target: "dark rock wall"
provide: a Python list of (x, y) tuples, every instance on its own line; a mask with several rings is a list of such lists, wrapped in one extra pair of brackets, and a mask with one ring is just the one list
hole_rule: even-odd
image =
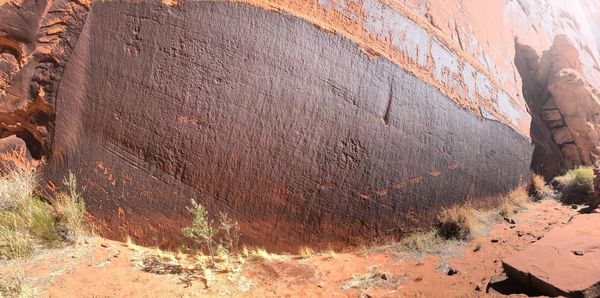
[(429, 224), (439, 208), (470, 199), (492, 198), (527, 180), (533, 147), (527, 139), (501, 122), (481, 118), (460, 108), (442, 93), (385, 59), (369, 59), (356, 44), (292, 16), (239, 4), (216, 2), (187, 2), (168, 9), (157, 3), (98, 2), (93, 5), (71, 61), (64, 71), (56, 99), (56, 127), (46, 175), (57, 181), (71, 169), (79, 177), (91, 212), (104, 224), (100, 227), (106, 235), (118, 238), (130, 235), (143, 244), (174, 245), (179, 239), (179, 229), (191, 219), (184, 207), (195, 197), (214, 214), (224, 210), (240, 222), (246, 242), (286, 251), (297, 245), (325, 246), (327, 242), (339, 246), (397, 234)]

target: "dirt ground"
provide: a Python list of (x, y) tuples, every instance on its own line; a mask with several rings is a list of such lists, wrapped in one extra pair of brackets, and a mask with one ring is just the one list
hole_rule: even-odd
[(546, 200), (536, 203), (530, 203), (525, 211), (515, 215), (510, 219), (500, 219), (489, 224), (484, 233), (468, 243), (447, 243), (431, 249), (433, 253), (421, 254), (407, 251), (394, 244), (345, 252), (329, 253), (316, 253), (310, 256), (297, 256), (291, 255), (273, 256), (271, 260), (247, 260), (233, 273), (214, 273), (208, 282), (184, 271), (177, 274), (160, 274), (144, 272), (138, 266), (141, 255), (152, 250), (96, 237), (91, 237), (81, 246), (42, 251), (28, 260), (17, 263), (0, 263), (0, 276), (20, 275), (28, 286), (34, 288), (37, 294), (42, 297), (279, 297), (457, 297), (499, 296), (508, 294), (525, 296), (523, 292), (503, 282), (502, 259), (540, 239), (553, 228), (567, 224), (572, 216), (581, 211), (581, 206), (575, 209), (552, 200)]

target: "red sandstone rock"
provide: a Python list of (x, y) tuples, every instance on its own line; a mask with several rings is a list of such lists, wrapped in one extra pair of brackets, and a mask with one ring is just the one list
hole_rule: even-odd
[(554, 40), (552, 47), (544, 52), (538, 64), (537, 55), (532, 55), (530, 48), (525, 56), (526, 47), (517, 44), (518, 53), (523, 57), (519, 63), (528, 65), (527, 69), (521, 66), (521, 74), (524, 78), (524, 89), (531, 89), (525, 95), (530, 103), (533, 118), (538, 120), (535, 128), (546, 133), (532, 135), (534, 142), (553, 149), (545, 151), (545, 156), (541, 156), (542, 151), (534, 152), (534, 160), (538, 160), (542, 167), (534, 168), (535, 171), (549, 177), (557, 173), (557, 169), (570, 169), (580, 165), (589, 166), (595, 164), (600, 156), (600, 104), (595, 90), (591, 88), (582, 74), (583, 71), (578, 50), (565, 35), (557, 35)]
[(542, 239), (516, 254), (503, 260), (503, 267), (509, 276), (525, 285), (550, 296), (585, 297), (600, 297), (600, 214), (576, 215), (568, 225), (553, 230)]
[[(317, 1), (268, 0), (167, 2), (113, 1), (0, 1), (0, 137), (15, 135), (24, 140), (34, 158), (47, 157), (46, 178), (58, 182), (71, 170), (81, 179), (91, 213), (98, 219), (105, 235), (121, 239), (129, 235), (141, 243), (165, 246), (179, 242), (180, 229), (190, 218), (184, 207), (192, 196), (200, 199), (214, 215), (224, 210), (240, 222), (247, 241), (284, 250), (299, 243), (348, 245), (380, 237), (396, 237), (408, 230), (427, 225), (439, 208), (472, 198), (482, 205), (528, 179), (530, 164), (547, 166), (550, 173), (594, 159), (579, 151), (594, 152), (584, 135), (580, 143), (556, 145), (550, 130), (565, 125), (565, 121), (534, 118), (531, 133), (541, 157), (531, 162), (530, 120), (512, 59), (512, 38), (517, 33), (523, 42), (537, 42), (537, 49), (549, 46), (546, 36), (562, 30), (571, 20), (547, 8), (563, 8), (561, 4), (523, 6), (522, 1), (496, 1), (482, 8), (479, 1), (429, 1), (432, 9), (425, 14), (418, 1)], [(595, 59), (595, 52), (576, 49), (559, 37), (546, 61), (548, 72), (569, 67), (591, 76), (597, 72), (576, 59)], [(537, 54), (531, 48), (522, 67), (537, 75)], [(594, 48), (595, 41), (577, 30), (570, 30), (583, 47)], [(522, 90), (527, 96), (549, 86), (536, 83)], [(548, 17), (554, 21), (547, 28), (536, 21)], [(531, 110), (541, 109), (542, 101), (531, 104)], [(588, 134), (596, 127), (586, 125)]]

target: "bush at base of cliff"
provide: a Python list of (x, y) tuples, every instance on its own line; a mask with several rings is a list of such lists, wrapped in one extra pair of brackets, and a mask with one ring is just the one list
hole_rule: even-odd
[(27, 257), (40, 247), (54, 247), (59, 245), (65, 240), (69, 239), (68, 235), (83, 235), (83, 215), (85, 211), (85, 206), (82, 199), (76, 191), (76, 182), (72, 173), (69, 178), (70, 184), (64, 182), (70, 189), (69, 193), (59, 195), (51, 205), (35, 195), (35, 191), (38, 185), (37, 170), (37, 164), (27, 161), (23, 152), (17, 151), (0, 156), (0, 165), (2, 169), (0, 173), (0, 259), (13, 259)]
[(529, 194), (534, 201), (539, 201), (547, 199), (555, 199), (557, 196), (557, 194), (553, 188), (548, 185), (542, 176), (538, 175), (534, 175), (532, 178), (531, 184), (529, 188)]
[(438, 215), (436, 229), (438, 234), (445, 239), (469, 240), (472, 236), (476, 228), (477, 218), (476, 220), (475, 210), (467, 206), (462, 206), (460, 207), (454, 207), (449, 209), (445, 209)]
[(226, 213), (220, 213), (218, 223), (210, 219), (208, 212), (204, 206), (194, 200), (191, 201), (192, 206), (187, 209), (193, 216), (192, 223), (187, 227), (182, 229), (182, 232), (185, 237), (193, 241), (195, 249), (200, 256), (205, 251), (212, 267), (216, 264), (217, 259), (224, 263), (229, 263), (233, 251), (237, 249), (239, 238), (239, 228), (238, 223), (230, 219)]
[(593, 199), (594, 188), (593, 184), (594, 180), (594, 173), (592, 167), (582, 167), (567, 171), (564, 175), (554, 178), (553, 182), (556, 186), (559, 193), (559, 199), (564, 203), (570, 204), (585, 203), (590, 203)]

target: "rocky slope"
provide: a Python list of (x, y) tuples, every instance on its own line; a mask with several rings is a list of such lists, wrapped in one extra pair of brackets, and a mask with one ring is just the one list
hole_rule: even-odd
[[(549, 176), (563, 168), (594, 162), (597, 156), (596, 99), (590, 85), (600, 82), (598, 38), (592, 29), (600, 23), (596, 1), (582, 0), (569, 5), (539, 1), (466, 1), (368, 0), (346, 1), (278, 0), (150, 2), (6, 0), (0, 7), (0, 136), (16, 135), (25, 142), (34, 158), (47, 157), (46, 176), (57, 184), (70, 169), (83, 181), (90, 211), (98, 218), (103, 235), (119, 239), (129, 234), (141, 243), (167, 246), (179, 243), (179, 229), (190, 218), (184, 207), (196, 196), (212, 213), (227, 212), (240, 222), (246, 241), (284, 250), (303, 244), (344, 246), (383, 237), (396, 237), (413, 228), (429, 224), (439, 208), (473, 198), (475, 204), (485, 204), (527, 180), (531, 169)], [(539, 63), (536, 52), (550, 48)], [(554, 36), (564, 33), (571, 42)]]

